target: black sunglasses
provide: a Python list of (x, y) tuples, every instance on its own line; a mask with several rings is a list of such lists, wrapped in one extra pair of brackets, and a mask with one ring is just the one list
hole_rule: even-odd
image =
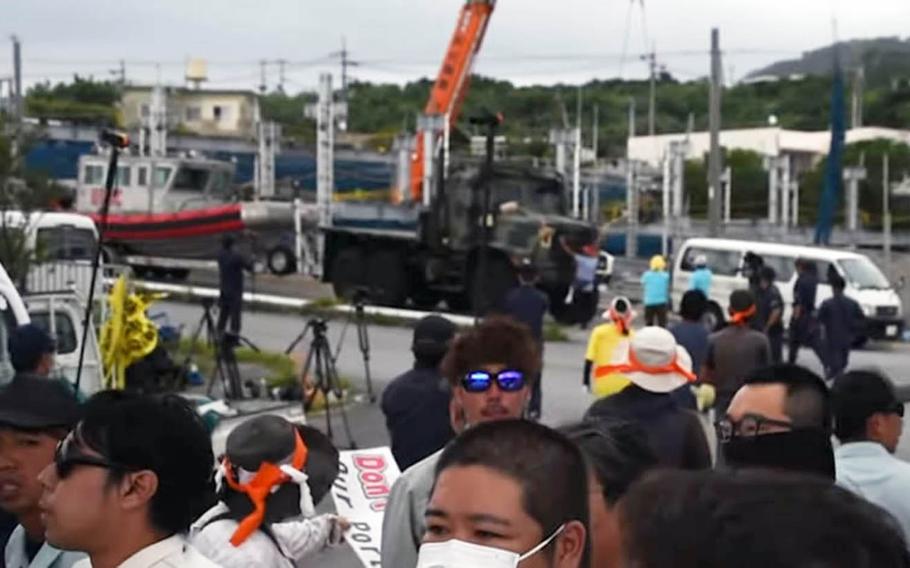
[(92, 456), (81, 453), (73, 442), (73, 435), (71, 434), (58, 443), (55, 451), (54, 460), (57, 476), (60, 480), (67, 477), (73, 472), (76, 467), (81, 466), (99, 467), (106, 469), (122, 471), (128, 471), (132, 468), (117, 463), (101, 457)]
[(465, 391), (473, 393), (485, 392), (490, 389), (494, 381), (495, 381), (499, 389), (505, 392), (515, 392), (521, 390), (525, 384), (525, 375), (522, 371), (511, 369), (506, 369), (497, 373), (493, 373), (482, 370), (469, 371), (462, 379), (462, 386)]
[(905, 408), (904, 403), (900, 402), (895, 402), (891, 407), (885, 410), (886, 413), (891, 413), (896, 415), (902, 418), (905, 416)]

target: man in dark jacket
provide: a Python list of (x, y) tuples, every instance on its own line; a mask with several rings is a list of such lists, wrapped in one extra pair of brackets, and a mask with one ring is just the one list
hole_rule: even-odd
[(815, 353), (821, 363), (825, 365), (825, 355), (822, 348), (822, 340), (816, 312), (816, 303), (817, 289), (819, 282), (817, 265), (813, 261), (805, 259), (797, 259), (796, 263), (798, 278), (794, 285), (793, 296), (793, 311), (790, 323), (788, 362), (792, 365), (796, 363), (800, 346), (804, 345), (810, 347)]
[(777, 364), (782, 362), (783, 332), (783, 299), (775, 283), (776, 273), (773, 268), (766, 266), (761, 269), (760, 274), (759, 285), (756, 291), (756, 314), (752, 321), (752, 328), (767, 335), (771, 352), (771, 362)]
[(230, 332), (236, 336), (240, 334), (242, 305), (244, 288), (244, 271), (253, 272), (253, 264), (235, 249), (235, 237), (229, 234), (224, 236), (222, 243), (222, 248), (217, 257), (219, 272), (219, 309), (220, 309), (217, 326), (219, 334), (223, 334), (230, 319)]
[(833, 296), (823, 302), (819, 309), (818, 318), (825, 331), (825, 343), (827, 355), (825, 366), (828, 379), (833, 379), (842, 373), (848, 366), (850, 350), (858, 337), (861, 333), (864, 320), (864, 315), (860, 306), (857, 302), (844, 294), (845, 282), (843, 278), (838, 275), (832, 275), (829, 279), (833, 292)]
[[(508, 292), (504, 301), (504, 312), (516, 320), (528, 326), (533, 336), (538, 343), (542, 357), (543, 349), (543, 325), (544, 317), (549, 307), (549, 301), (546, 295), (535, 287), (538, 279), (538, 272), (535, 266), (526, 258), (518, 268), (519, 285)], [(540, 376), (534, 384), (529, 410), (529, 418), (536, 419), (540, 418), (542, 403), (542, 390)]]
[(393, 380), (386, 388), (382, 395), (381, 406), (390, 434), (392, 451), (401, 471), (441, 449), (454, 435), (449, 418), (450, 388), (438, 368), (456, 331), (455, 325), (443, 317), (432, 315), (421, 319), (415, 328), (412, 347), (415, 358), (414, 368)]
[(637, 332), (631, 341), (630, 354), (624, 363), (607, 365), (600, 372), (618, 372), (623, 374), (633, 383), (613, 396), (600, 399), (589, 408), (585, 416), (586, 420), (616, 419), (638, 423), (645, 431), (661, 466), (684, 469), (710, 469), (711, 457), (705, 433), (695, 412), (680, 407), (671, 393), (695, 380), (688, 351), (678, 345), (670, 332), (660, 327), (647, 327)]

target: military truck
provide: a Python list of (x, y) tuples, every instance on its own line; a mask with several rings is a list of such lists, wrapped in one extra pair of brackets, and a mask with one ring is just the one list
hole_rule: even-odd
[[(540, 269), (539, 288), (549, 295), (553, 316), (564, 321), (569, 314), (564, 301), (574, 277), (574, 259), (569, 252), (599, 241), (596, 226), (570, 217), (567, 212), (567, 195), (564, 180), (554, 172), (519, 164), (495, 163), (489, 176), (489, 201), (486, 218), (488, 236), (484, 236), (484, 177), (478, 164), (466, 163), (452, 168), (444, 183), (437, 186), (429, 203), (378, 204), (374, 203), (344, 203), (334, 209), (331, 227), (323, 227), (325, 239), (323, 272), (325, 281), (331, 282), (338, 297), (351, 298), (357, 289), (369, 289), (373, 303), (401, 307), (411, 304), (420, 309), (432, 309), (443, 299), (452, 310), (484, 313), (499, 304), (507, 291), (516, 284), (516, 265), (527, 258)], [(602, 254), (600, 273), (605, 277), (608, 255)]]

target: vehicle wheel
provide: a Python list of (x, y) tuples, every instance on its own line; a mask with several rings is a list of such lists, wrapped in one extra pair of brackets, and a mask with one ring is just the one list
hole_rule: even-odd
[(268, 268), (273, 274), (280, 275), (288, 274), (294, 271), (296, 267), (296, 259), (293, 253), (285, 246), (279, 246), (274, 248), (269, 252), (267, 260)]
[(726, 325), (726, 321), (719, 305), (712, 301), (703, 315), (701, 320), (703, 324), (709, 332), (719, 331), (721, 329)]
[(367, 272), (369, 286), (371, 290), (371, 298), (376, 304), (395, 307), (403, 307), (408, 296), (408, 276), (405, 268), (403, 255), (397, 251), (391, 250), (381, 250), (369, 256)]
[[(514, 268), (508, 259), (504, 257), (491, 255), (487, 262), (485, 273), (480, 274), (476, 265), (471, 280), (473, 284), (470, 297), (472, 306), (479, 309), (478, 313), (485, 314), (501, 305), (506, 293), (517, 284), (517, 278)], [(481, 294), (475, 296), (475, 290), (481, 290)], [(479, 301), (479, 306), (474, 304)]]
[(351, 300), (357, 288), (363, 286), (365, 282), (366, 272), (364, 268), (364, 257), (360, 248), (353, 246), (341, 250), (332, 262), (331, 279), (336, 297), (345, 300)]
[(435, 291), (424, 289), (417, 289), (412, 291), (410, 297), (415, 307), (421, 310), (434, 310), (441, 300), (441, 295)]

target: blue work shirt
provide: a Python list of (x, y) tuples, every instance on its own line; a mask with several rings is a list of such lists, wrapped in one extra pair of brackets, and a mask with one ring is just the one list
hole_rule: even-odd
[(806, 273), (802, 273), (798, 278), (794, 285), (793, 298), (794, 305), (802, 307), (806, 312), (813, 313), (815, 309), (818, 279), (814, 274)]
[(709, 297), (713, 275), (710, 269), (706, 268), (699, 268), (692, 273), (689, 290), (699, 290), (707, 297)]
[(649, 270), (644, 273), (641, 279), (641, 283), (643, 287), (643, 302), (645, 306), (665, 305), (669, 303), (669, 274), (664, 271), (657, 271)]
[(596, 277), (596, 273), (598, 262), (598, 258), (594, 256), (590, 256), (579, 254), (575, 254), (576, 267), (576, 271), (574, 287), (578, 290), (583, 291), (589, 291), (593, 290)]
[(905, 537), (910, 538), (910, 501), (906, 498), (910, 492), (910, 465), (894, 457), (881, 444), (873, 442), (851, 442), (843, 445), (835, 450), (836, 480), (837, 484), (857, 494), (891, 514), (904, 531)]

